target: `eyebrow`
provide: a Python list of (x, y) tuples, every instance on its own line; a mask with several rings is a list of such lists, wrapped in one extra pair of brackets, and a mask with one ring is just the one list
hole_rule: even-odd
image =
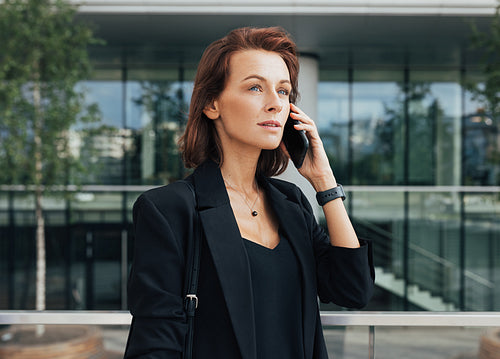
[[(254, 78), (262, 81), (266, 81), (266, 79), (260, 75), (252, 74), (243, 79), (242, 82), (243, 82), (247, 80), (252, 79)], [(286, 83), (291, 84), (291, 82), (289, 80), (285, 79), (280, 81), (278, 82), (280, 83)]]

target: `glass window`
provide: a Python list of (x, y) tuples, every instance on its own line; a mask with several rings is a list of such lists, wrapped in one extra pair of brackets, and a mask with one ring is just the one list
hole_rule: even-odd
[(462, 106), (461, 97), (460, 76), (459, 71), (425, 71), (415, 70), (410, 72), (409, 97), (409, 176), (408, 183), (414, 185), (460, 185), (461, 151), (461, 110)]
[(69, 264), (68, 260), (69, 240), (68, 242), (69, 227), (64, 226), (46, 226), (45, 242), (46, 252), (46, 309), (58, 310), (66, 309), (67, 293), (66, 288), (67, 280), (69, 280)]
[(98, 193), (86, 192), (81, 192), (76, 195), (71, 204), (71, 223), (122, 223), (122, 200), (123, 196), (121, 192)]
[(465, 310), (496, 311), (500, 310), (500, 289), (498, 275), (500, 268), (500, 229), (498, 225), (500, 214), (500, 198), (498, 193), (465, 193), (464, 198), (465, 216), (464, 220), (465, 232), (465, 298)]
[(8, 192), (4, 192), (0, 190), (0, 227), (8, 226), (9, 222), (9, 218), (8, 213), (10, 205), (10, 198), (11, 194)]
[(399, 184), (403, 183), (404, 153), (404, 140), (403, 136), (404, 122), (404, 100), (403, 71), (375, 71), (355, 70), (354, 74), (352, 108), (353, 116), (353, 127), (351, 140), (353, 175), (352, 184), (361, 184), (384, 185)]
[(404, 310), (404, 303), (402, 299), (404, 294), (400, 279), (404, 277), (404, 257), (403, 253), (404, 239), (404, 205), (405, 197), (403, 192), (390, 192), (372, 190), (364, 191), (348, 192), (352, 202), (351, 220), (359, 237), (370, 239), (373, 244), (374, 261), (376, 269), (376, 281), (377, 289), (369, 305), (369, 310)]
[(96, 193), (88, 192), (80, 192), (73, 199), (71, 205), (72, 222), (70, 239), (71, 245), (68, 250), (71, 260), (71, 288), (70, 309), (121, 309), (122, 279), (121, 266), (123, 206), (123, 196), (121, 192)]
[(94, 297), (93, 298), (93, 309), (101, 309), (105, 310), (114, 309), (126, 309), (121, 307), (122, 282), (121, 267), (121, 227), (116, 226), (99, 226), (92, 231), (92, 247), (93, 251), (92, 255), (93, 275), (92, 281)]
[(178, 81), (184, 75), (177, 67), (169, 70), (154, 70), (130, 71), (127, 83), (127, 96), (126, 100), (127, 126), (132, 144), (127, 163), (127, 176), (129, 184), (165, 184), (184, 176), (184, 167), (177, 148), (177, 142), (184, 129), (187, 120), (188, 106), (192, 90), (192, 81)]
[[(460, 283), (459, 279), (460, 269), (460, 198), (457, 193), (423, 192), (416, 192), (409, 195), (409, 220), (408, 225), (409, 247), (408, 253), (409, 283), (415, 285), (414, 290), (409, 292), (409, 300), (424, 309), (438, 311), (457, 310), (459, 306), (459, 293)], [(429, 298), (423, 299), (425, 294), (430, 294)]]
[[(96, 79), (85, 81), (80, 84), (86, 91), (85, 101), (88, 105), (96, 104), (101, 114), (101, 123), (81, 126), (75, 129), (74, 138), (74, 150), (78, 152), (85, 169), (82, 180), (83, 183), (92, 184), (111, 184), (118, 185), (123, 183), (123, 159), (130, 146), (130, 142), (127, 136), (127, 132), (124, 128), (123, 104), (123, 86), (119, 72), (101, 70), (96, 72)], [(101, 129), (98, 131), (89, 131), (97, 127)]]
[(347, 80), (347, 71), (322, 71), (320, 74), (321, 81), (318, 85), (318, 118), (316, 121), (326, 152), (337, 179), (341, 182), (349, 183), (349, 111), (349, 84)]
[(122, 292), (121, 253), (122, 248), (121, 241), (122, 234), (120, 225), (97, 223), (79, 224), (72, 227), (71, 242), (71, 298), (70, 309), (76, 309), (103, 310), (122, 309), (121, 296)]
[(14, 240), (13, 235), (13, 229), (10, 225), (9, 214), (9, 194), (6, 192), (0, 192), (0, 294), (0, 309), (7, 309), (9, 304), (9, 283), (12, 273), (10, 273), (9, 269), (12, 258), (10, 251), (13, 245)]
[[(464, 185), (500, 185), (500, 135), (500, 127), (499, 118), (494, 116), (485, 109), (485, 104), (475, 98), (471, 92), (466, 89), (465, 96), (464, 137), (463, 145), (464, 149), (463, 177)], [(469, 73), (466, 78), (477, 83), (481, 86), (481, 77), (475, 73)]]

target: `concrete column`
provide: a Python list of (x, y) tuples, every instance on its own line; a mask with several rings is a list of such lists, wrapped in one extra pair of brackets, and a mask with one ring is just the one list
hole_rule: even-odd
[[(317, 118), (317, 111), (318, 103), (317, 88), (319, 80), (319, 71), (318, 60), (315, 56), (307, 55), (302, 55), (299, 59), (300, 66), (299, 79), (299, 90), (300, 96), (297, 104), (307, 115), (315, 121)], [(312, 206), (316, 217), (321, 213), (315, 198), (315, 192), (313, 188), (305, 178), (301, 176), (291, 161), (290, 162), (288, 168), (279, 178), (297, 184), (305, 194)]]

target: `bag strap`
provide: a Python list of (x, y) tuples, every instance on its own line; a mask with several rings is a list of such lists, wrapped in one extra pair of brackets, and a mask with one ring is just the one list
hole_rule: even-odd
[(199, 272), (201, 253), (201, 227), (196, 196), (193, 186), (190, 181), (182, 180), (192, 192), (195, 205), (195, 234), (192, 241), (188, 240), (186, 255), (186, 268), (184, 288), (185, 297), (184, 302), (184, 307), (187, 317), (188, 329), (185, 342), (183, 359), (191, 359), (193, 351), (194, 325), (194, 318), (196, 309), (198, 305), (198, 297), (196, 296), (198, 287)]

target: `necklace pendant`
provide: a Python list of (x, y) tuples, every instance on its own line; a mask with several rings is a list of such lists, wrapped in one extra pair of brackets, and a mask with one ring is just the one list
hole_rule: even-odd
[(258, 215), (258, 212), (254, 210), (254, 211), (251, 212), (252, 216), (255, 217)]

